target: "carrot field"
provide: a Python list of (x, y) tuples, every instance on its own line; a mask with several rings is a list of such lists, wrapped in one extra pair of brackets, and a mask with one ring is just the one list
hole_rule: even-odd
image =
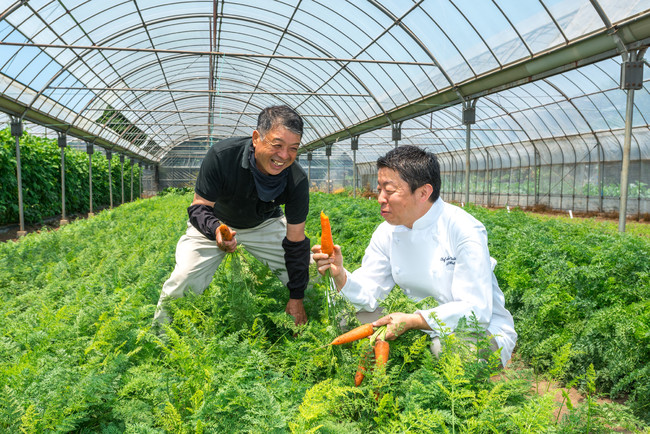
[[(190, 296), (168, 303), (174, 319), (163, 335), (152, 330), (151, 323), (162, 284), (173, 270), (175, 245), (185, 229), (191, 194), (163, 194), (98, 213), (94, 218), (74, 222), (59, 229), (0, 244), (0, 388), (0, 432), (203, 433), (242, 432), (260, 433), (543, 432), (650, 432), (650, 236), (617, 234), (592, 221), (539, 220), (516, 210), (509, 212), (467, 207), (488, 229), (491, 255), (499, 261), (495, 270), (520, 337), (512, 362), (501, 372), (492, 358), (486, 363), (456, 335), (448, 337), (440, 360), (432, 357), (425, 334), (411, 330), (392, 343), (387, 363), (367, 370), (363, 383), (355, 388), (354, 378), (359, 362), (368, 349), (368, 339), (335, 346), (327, 345), (342, 332), (339, 322), (356, 325), (350, 306), (338, 297), (328, 307), (325, 283), (312, 266), (305, 302), (309, 323), (298, 327), (284, 312), (289, 293), (274, 274), (240, 249), (226, 259), (203, 296)], [(320, 241), (320, 211), (329, 215), (334, 243), (341, 245), (348, 269), (358, 267), (373, 230), (381, 222), (376, 201), (312, 192), (306, 231), (313, 245)], [(559, 401), (535, 391), (547, 379), (584, 394), (583, 402)], [(382, 304), (391, 311), (406, 311), (436, 303), (425, 299), (416, 306), (395, 289)], [(460, 335), (477, 331), (470, 317)], [(615, 398), (617, 402), (600, 402), (599, 397)]]

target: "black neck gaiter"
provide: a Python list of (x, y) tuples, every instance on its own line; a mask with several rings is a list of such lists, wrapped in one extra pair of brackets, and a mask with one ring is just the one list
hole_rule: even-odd
[(288, 172), (286, 169), (277, 175), (265, 175), (257, 168), (254, 153), (254, 148), (251, 147), (249, 158), (249, 163), (254, 179), (259, 198), (265, 202), (269, 202), (277, 198), (287, 185), (287, 180)]

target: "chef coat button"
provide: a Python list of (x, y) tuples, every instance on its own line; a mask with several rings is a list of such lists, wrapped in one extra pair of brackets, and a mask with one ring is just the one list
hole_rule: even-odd
[(398, 274), (399, 274), (401, 270), (399, 269), (401, 268), (397, 267), (395, 269), (395, 273)]

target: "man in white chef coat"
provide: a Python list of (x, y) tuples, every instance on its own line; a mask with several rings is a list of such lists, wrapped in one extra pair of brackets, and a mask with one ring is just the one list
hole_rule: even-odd
[[(335, 245), (331, 258), (321, 252), (319, 244), (311, 249), (321, 275), (329, 268), (338, 290), (359, 310), (358, 316), (362, 322), (372, 322), (375, 327), (388, 324), (386, 339), (393, 340), (409, 329), (420, 329), (432, 337), (431, 351), (438, 356), (440, 350), (439, 327), (431, 312), (450, 329), (455, 330), (462, 316), (469, 320), (473, 313), (491, 338), (492, 350), (501, 349), (501, 362), (504, 367), (511, 356), (517, 337), (512, 316), (505, 306), (505, 299), (493, 272), (496, 261), (490, 257), (487, 242), (487, 233), (483, 224), (459, 207), (446, 203), (439, 197), (441, 182), (439, 165), (435, 155), (414, 146), (401, 146), (392, 150), (377, 160), (378, 174), (378, 199), (385, 222), (381, 223), (372, 235), (360, 267), (352, 273), (345, 269), (340, 247)], [(379, 301), (386, 297), (396, 284), (411, 298), (418, 301), (431, 296), (440, 304), (436, 308), (411, 313), (393, 312), (386, 316), (379, 306)]]

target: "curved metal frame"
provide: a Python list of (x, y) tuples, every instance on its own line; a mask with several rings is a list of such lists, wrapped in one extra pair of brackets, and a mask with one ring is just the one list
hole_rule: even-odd
[[(509, 202), (519, 193), (490, 184), (487, 173), (500, 171), (512, 184), (520, 184), (524, 174), (515, 168), (527, 165), (536, 171), (535, 196), (555, 194), (554, 186), (544, 184), (545, 191), (540, 193), (539, 176), (546, 179), (557, 169), (560, 207), (574, 207), (579, 193), (578, 181), (563, 185), (585, 158), (590, 170), (593, 157), (602, 166), (605, 149), (600, 125), (606, 123), (623, 156), (626, 144), (632, 141), (640, 156), (650, 154), (638, 139), (622, 140), (620, 122), (625, 116), (615, 86), (597, 90), (598, 98), (612, 107), (595, 107), (601, 119), (595, 120), (582, 110), (596, 98), (575, 82), (582, 94), (572, 96), (554, 76), (576, 70), (586, 80), (592, 79), (579, 68), (599, 68), (618, 84), (613, 74), (619, 56), (626, 61), (634, 51), (650, 46), (650, 10), (629, 9), (629, 15), (613, 23), (597, 0), (590, 0), (589, 17), (599, 16), (603, 25), (590, 24), (583, 35), (562, 26), (562, 18), (554, 15), (562, 8), (580, 19), (570, 3), (550, 6), (543, 0), (533, 6), (546, 27), (530, 30), (552, 36), (553, 46), (531, 42), (529, 33), (522, 34), (522, 23), (496, 0), (482, 6), (503, 21), (508, 40), (481, 33), (477, 15), (455, 0), (445, 5), (452, 17), (434, 15), (423, 0), (405, 4), (370, 0), (362, 5), (349, 0), (337, 6), (300, 2), (296, 6), (265, 4), (256, 8), (246, 2), (196, 2), (205, 8), (164, 15), (172, 4), (147, 6), (140, 0), (133, 0), (114, 10), (103, 3), (99, 12), (88, 12), (87, 4), (68, 6), (68, 0), (46, 1), (40, 9), (28, 2), (17, 0), (0, 12), (0, 49), (12, 54), (0, 62), (0, 111), (148, 162), (159, 162), (187, 141), (236, 133), (256, 116), (253, 112), (270, 103), (296, 106), (305, 119), (306, 131), (301, 153), (336, 144), (349, 146), (350, 137), (358, 137), (359, 147), (354, 159), (371, 160), (378, 154), (372, 146), (392, 143), (390, 125), (405, 125), (400, 144), (435, 143), (447, 170), (458, 171), (465, 162), (478, 169), (485, 166), (486, 177), (468, 177), (466, 187), (491, 202), (493, 193)], [(470, 159), (464, 158), (459, 106), (478, 97), (485, 110), (467, 136), (471, 143)], [(109, 128), (111, 118), (101, 124), (95, 121), (109, 104), (116, 110), (114, 117), (125, 116), (148, 139), (139, 144), (125, 131), (118, 133)], [(429, 38), (415, 30), (419, 24), (434, 26), (455, 58), (423, 42)], [(455, 38), (454, 23), (442, 19), (453, 20), (471, 32), (477, 51), (465, 50), (468, 45)], [(128, 24), (109, 34), (103, 20)], [(454, 76), (454, 65), (460, 65), (471, 77), (461, 80)], [(512, 44), (520, 58), (504, 56), (506, 44)], [(225, 106), (229, 114), (217, 121), (216, 110)], [(74, 32), (61, 26), (64, 21), (77, 24)], [(648, 114), (636, 124), (648, 129)], [(38, 29), (27, 26), (33, 17), (39, 20)]]

